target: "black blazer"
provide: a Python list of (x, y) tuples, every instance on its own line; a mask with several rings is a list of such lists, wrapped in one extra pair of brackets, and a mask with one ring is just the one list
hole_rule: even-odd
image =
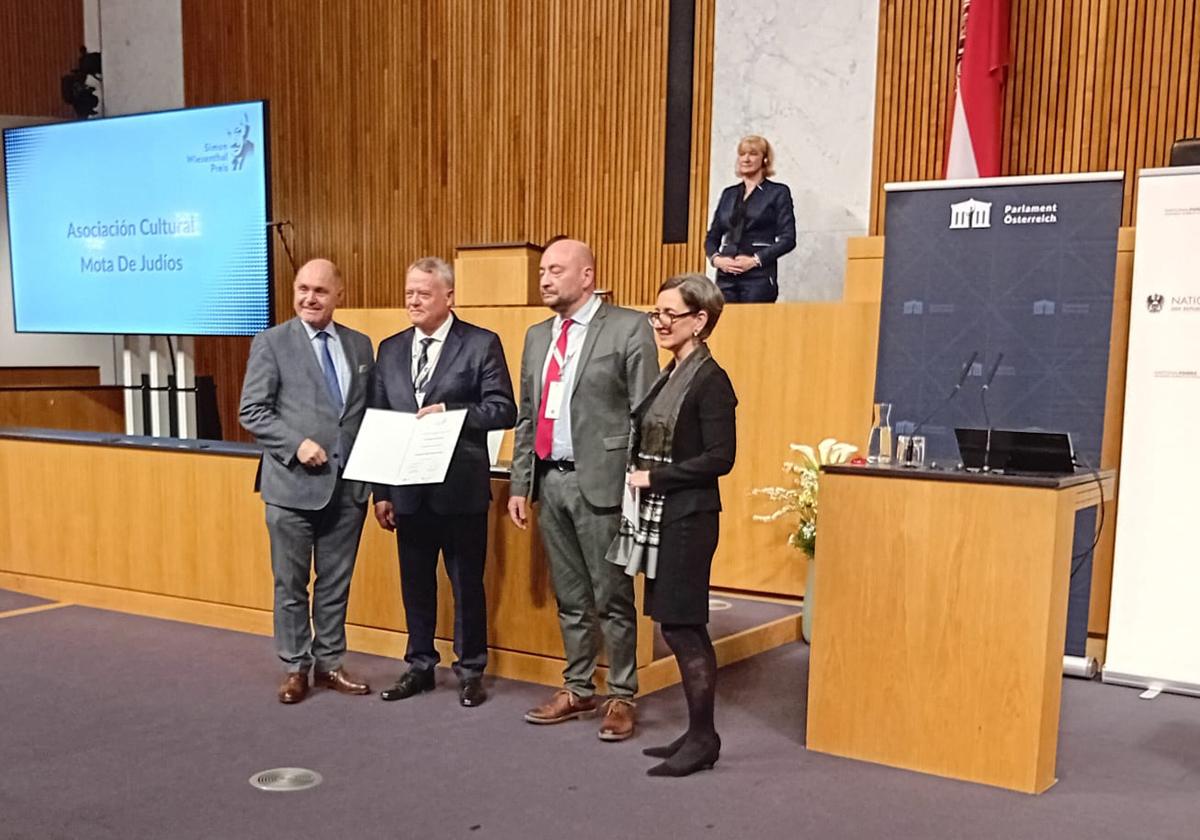
[(715, 256), (757, 255), (763, 265), (739, 275), (727, 275), (732, 278), (777, 277), (777, 260), (794, 249), (796, 245), (795, 215), (790, 189), (784, 184), (764, 179), (746, 200), (744, 221), (740, 238), (733, 240), (731, 230), (735, 208), (745, 184), (741, 181), (725, 189), (721, 195), (705, 240), (706, 257), (710, 260)]
[[(447, 410), (467, 409), (467, 416), (444, 482), (438, 485), (404, 486), (375, 485), (375, 502), (391, 500), (398, 514), (415, 513), (426, 500), (434, 512), (444, 514), (486, 513), (490, 504), (490, 461), (487, 448), (487, 431), (512, 428), (517, 414), (510, 376), (500, 340), (496, 334), (455, 317), (426, 389), (424, 405), (445, 403)], [(411, 327), (380, 343), (370, 402), (371, 407), (415, 413), (418, 409), (412, 379), (412, 344), (416, 329)]]
[[(702, 511), (718, 511), (722, 509), (717, 478), (732, 471), (736, 453), (736, 431), (735, 410), (737, 399), (727, 373), (711, 358), (705, 361), (696, 375), (680, 408), (672, 445), (672, 462), (649, 469), (650, 491), (664, 495), (662, 525), (689, 514)], [(644, 402), (635, 414), (635, 426), (648, 403)]]

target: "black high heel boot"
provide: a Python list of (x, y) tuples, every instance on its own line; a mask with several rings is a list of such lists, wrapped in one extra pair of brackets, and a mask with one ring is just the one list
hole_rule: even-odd
[(685, 732), (670, 743), (663, 746), (645, 748), (641, 751), (646, 756), (658, 758), (668, 758), (674, 755), (682, 746), (687, 738), (687, 732)]
[(712, 740), (693, 739), (684, 743), (669, 759), (649, 769), (646, 775), (660, 777), (685, 777), (701, 770), (712, 769), (719, 757), (721, 743), (719, 737), (714, 736)]

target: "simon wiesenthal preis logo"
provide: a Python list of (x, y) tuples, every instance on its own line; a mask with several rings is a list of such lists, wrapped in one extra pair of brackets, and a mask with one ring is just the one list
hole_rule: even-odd
[(1147, 310), (1151, 313), (1158, 313), (1163, 309), (1164, 301), (1163, 295), (1159, 294), (1149, 294), (1146, 299), (1146, 304)]
[(226, 131), (226, 141), (217, 143), (205, 142), (202, 151), (198, 154), (187, 154), (186, 161), (190, 164), (206, 166), (209, 172), (230, 172), (242, 170), (246, 161), (253, 156), (256, 144), (250, 139), (251, 127), (247, 116), (243, 115), (241, 122)]
[(991, 226), (990, 215), (992, 206), (992, 202), (984, 202), (971, 198), (964, 201), (950, 204), (951, 213), (949, 229), (985, 229)]

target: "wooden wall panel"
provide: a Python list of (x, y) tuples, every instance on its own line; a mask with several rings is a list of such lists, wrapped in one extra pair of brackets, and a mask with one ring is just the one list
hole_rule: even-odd
[[(1122, 225), (1134, 225), (1136, 171), (1141, 168), (1166, 165), (1173, 140), (1200, 134), (1200, 2), (1192, 0), (1012, 0), (1009, 44), (1011, 65), (1004, 107), (1004, 175), (1114, 170), (1127, 172)], [(878, 57), (871, 233), (884, 233), (884, 183), (891, 181), (934, 179), (942, 176), (954, 81), (954, 56), (962, 0), (881, 0)]]
[[(572, 0), (550, 3), (515, 0), (351, 0), (300, 4), (286, 0), (182, 0), (186, 102), (199, 105), (253, 98), (270, 99), (273, 216), (294, 222), (298, 260), (324, 254), (338, 261), (347, 277), (347, 307), (386, 307), (400, 304), (404, 266), (430, 252), (452, 259), (456, 244), (526, 240), (537, 242), (565, 233), (591, 242), (597, 251), (600, 283), (622, 304), (650, 302), (660, 281), (673, 272), (702, 269), (707, 201), (714, 0), (698, 0), (694, 76), (691, 217), (689, 243), (662, 245), (661, 219), (668, 1)], [(223, 426), (236, 430), (234, 404), (245, 352), (238, 342), (199, 340), (196, 370), (217, 376)], [(274, 247), (278, 318), (289, 317), (292, 272), (281, 247)]]
[(100, 384), (100, 372), (98, 367), (78, 367), (60, 366), (58, 367), (0, 367), (0, 387), (57, 386), (63, 387), (76, 386), (94, 386)]
[[(790, 442), (815, 444), (828, 435), (863, 446), (869, 427), (877, 351), (879, 301), (866, 296), (859, 302), (744, 305), (727, 308), (710, 342), (715, 357), (728, 372), (738, 397), (738, 454), (733, 472), (721, 481), (723, 509), (720, 546), (712, 569), (713, 586), (789, 596), (804, 595), (806, 557), (785, 543), (791, 522), (760, 523), (753, 520), (754, 514), (768, 514), (775, 508), (767, 499), (751, 496), (752, 488), (786, 483), (781, 464), (793, 458)], [(526, 329), (550, 315), (542, 307), (469, 307), (459, 310), (462, 318), (499, 334), (515, 386), (519, 386), (520, 355)], [(366, 309), (344, 311), (343, 322), (368, 334), (376, 343), (409, 325), (405, 310)], [(511, 458), (511, 431), (501, 449), (501, 459)], [(789, 374), (781, 377), (779, 366), (763, 360), (785, 360)], [(869, 254), (877, 239), (862, 249)]]
[(0, 114), (57, 117), (73, 117), (73, 109), (61, 99), (60, 77), (76, 65), (80, 46), (84, 43), (82, 0), (0, 0), (0, 56), (4, 57), (4, 83), (0, 88)]
[(122, 434), (125, 430), (124, 395), (118, 387), (90, 390), (77, 390), (69, 387), (53, 388), (49, 387), (41, 388), (0, 387), (0, 426), (64, 429)]

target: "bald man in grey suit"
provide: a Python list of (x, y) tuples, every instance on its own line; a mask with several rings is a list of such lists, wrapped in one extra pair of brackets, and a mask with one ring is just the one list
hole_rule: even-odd
[[(315, 684), (348, 694), (368, 694), (369, 686), (352, 678), (341, 665), (346, 646), (344, 625), (350, 584), (371, 487), (340, 477), (364, 415), (374, 363), (370, 338), (332, 320), (344, 289), (340, 272), (331, 261), (317, 258), (300, 267), (294, 282), (294, 307), (297, 317), (257, 335), (252, 344), (241, 397), (239, 420), (264, 448), (260, 470), (260, 491), (265, 504), (274, 580), (274, 635), (277, 652), (289, 672), (278, 692), (280, 703), (300, 703), (308, 694), (310, 668)], [(315, 574), (310, 622), (308, 583), (312, 570)]]
[(529, 723), (554, 724), (592, 713), (597, 707), (593, 677), (597, 659), (597, 624), (603, 636), (609, 660), (608, 698), (603, 705), (599, 739), (616, 742), (631, 737), (635, 730), (636, 660), (636, 615), (632, 579), (604, 557), (619, 528), (631, 412), (658, 375), (657, 350), (645, 314), (607, 304), (595, 296), (595, 260), (590, 248), (582, 242), (565, 239), (552, 242), (543, 253), (539, 271), (541, 295), (556, 315), (527, 330), (521, 366), (520, 404), (515, 434), (509, 514), (518, 527), (527, 527), (530, 501), (538, 501), (538, 520), (555, 591), (566, 657), (563, 688), (524, 716)]

